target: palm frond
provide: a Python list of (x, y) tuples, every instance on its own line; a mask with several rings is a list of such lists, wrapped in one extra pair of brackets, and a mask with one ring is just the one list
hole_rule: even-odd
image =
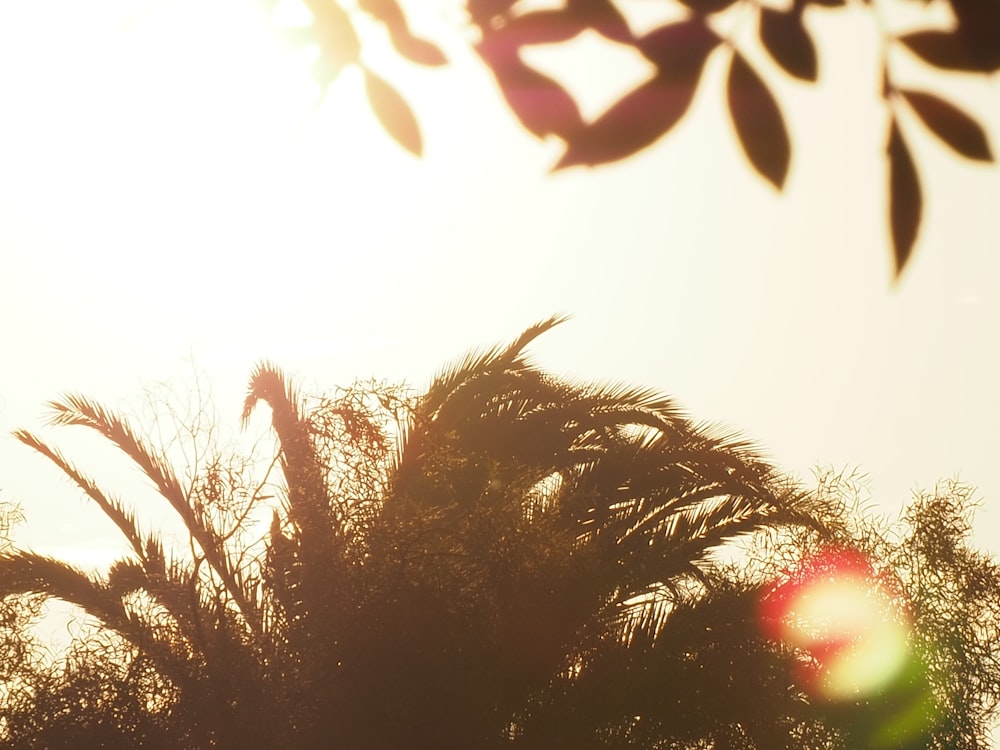
[(627, 420), (633, 416), (642, 418), (641, 423), (645, 423), (652, 414), (659, 417), (659, 422), (687, 424), (680, 409), (672, 398), (655, 389), (642, 387), (636, 387), (623, 383), (609, 383), (589, 386), (581, 386), (575, 401), (579, 407), (588, 409), (595, 416), (605, 413), (612, 415), (620, 415), (623, 424), (628, 424)]
[[(310, 439), (308, 419), (303, 412), (298, 392), (282, 372), (271, 363), (261, 362), (251, 376), (242, 416), (245, 424), (256, 405), (262, 400), (269, 405), (272, 415), (272, 426), (280, 443), (282, 469), (289, 487), (289, 492), (301, 494), (307, 489), (313, 494), (321, 490), (321, 480)], [(307, 510), (301, 507), (296, 509), (301, 513)], [(316, 513), (314, 508), (307, 513)], [(318, 499), (311, 497), (314, 502)]]
[(107, 496), (90, 477), (83, 474), (57, 450), (50, 447), (36, 436), (25, 430), (17, 430), (12, 434), (15, 438), (44, 456), (57, 466), (78, 486), (87, 494), (119, 529), (132, 547), (138, 557), (145, 562), (150, 563), (134, 514), (125, 510), (117, 498)]
[(442, 370), (436, 375), (422, 400), (423, 411), (429, 415), (434, 413), (459, 386), (490, 371), (502, 371), (519, 370), (529, 366), (524, 356), (524, 350), (534, 339), (567, 320), (568, 316), (555, 315), (528, 328), (514, 341), (506, 346), (494, 346), (485, 350), (471, 351), (462, 359), (453, 365)]
[(59, 599), (77, 606), (101, 620), (112, 624), (117, 620), (120, 605), (99, 580), (69, 564), (51, 557), (28, 552), (16, 552), (11, 554), (0, 554), (0, 597), (22, 594), (38, 594)]
[(186, 524), (198, 525), (188, 504), (186, 494), (180, 482), (170, 468), (148, 447), (125, 420), (79, 394), (69, 394), (61, 401), (50, 401), (49, 406), (53, 413), (50, 423), (54, 425), (80, 425), (94, 430), (112, 442), (136, 463), (153, 482), (159, 492), (182, 518)]
[[(62, 400), (48, 403), (54, 414), (50, 421), (54, 425), (78, 425), (93, 429), (118, 447), (151, 479), (160, 494), (181, 518), (195, 542), (200, 546), (209, 564), (217, 574), (251, 629), (257, 632), (259, 626), (257, 612), (245, 596), (236, 572), (232, 569), (225, 549), (217, 535), (194, 510), (189, 503), (187, 494), (171, 468), (147, 446), (124, 419), (82, 396), (70, 394)], [(140, 558), (147, 560), (145, 548)]]
[[(316, 654), (332, 651), (326, 643), (333, 618), (337, 615), (334, 592), (342, 585), (348, 565), (344, 552), (352, 526), (350, 518), (332, 512), (321, 462), (312, 438), (310, 420), (303, 410), (296, 390), (280, 370), (270, 363), (264, 362), (258, 365), (251, 377), (243, 412), (245, 423), (258, 401), (264, 400), (272, 410), (272, 425), (280, 446), (280, 464), (287, 486), (288, 520), (295, 531), (290, 538), (284, 537), (279, 526), (272, 526), (271, 545), (269, 552), (269, 574), (279, 596), (278, 607), (285, 610), (279, 614), (303, 634), (300, 647)], [(308, 668), (321, 668), (314, 664)]]
[[(130, 610), (122, 596), (130, 587), (120, 579), (112, 586), (62, 561), (33, 553), (21, 551), (11, 554), (0, 554), (0, 598), (21, 594), (38, 594), (74, 605), (153, 659), (158, 670), (169, 678), (180, 683), (189, 682), (197, 664), (185, 650), (184, 644), (172, 636), (162, 623), (151, 622)], [(125, 561), (125, 565), (135, 574), (148, 578), (134, 562)], [(128, 573), (120, 572), (119, 576), (128, 577)]]
[(200, 642), (199, 621), (204, 618), (205, 602), (200, 601), (192, 586), (193, 580), (190, 570), (173, 565), (162, 575), (150, 574), (147, 568), (131, 560), (123, 559), (115, 562), (110, 568), (105, 588), (119, 600), (136, 591), (142, 591), (161, 607), (179, 627), (185, 638), (192, 643)]
[(281, 450), (281, 466), (288, 488), (289, 511), (293, 522), (301, 529), (307, 529), (306, 534), (318, 534), (328, 523), (328, 504), (321, 470), (310, 436), (308, 420), (302, 409), (298, 392), (279, 369), (269, 362), (261, 362), (252, 374), (243, 411), (243, 422), (247, 421), (257, 403), (263, 399), (272, 411), (272, 426), (278, 438)]
[(245, 398), (241, 418), (245, 427), (258, 401), (263, 400), (272, 408), (273, 418), (284, 424), (289, 425), (304, 421), (305, 416), (301, 409), (301, 398), (299, 392), (275, 364), (266, 360), (257, 364), (251, 375), (247, 394)]
[(122, 559), (113, 563), (108, 573), (107, 589), (120, 597), (138, 590), (144, 590), (148, 587), (149, 579), (147, 572), (143, 567), (128, 559)]

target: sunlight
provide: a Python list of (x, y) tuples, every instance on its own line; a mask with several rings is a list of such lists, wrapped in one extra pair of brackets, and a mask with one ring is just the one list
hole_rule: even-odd
[[(387, 136), (371, 113), (355, 70), (346, 70), (325, 93), (310, 77), (310, 48), (295, 49), (267, 21), (267, 15), (246, 0), (114, 2), (80, 3), (45, 2), (44, 11), (29, 3), (0, 9), (0, 64), (15, 75), (0, 76), (0, 92), (8, 109), (19, 114), (5, 122), (5, 136), (0, 143), (11, 194), (0, 196), (39, 235), (43, 245), (83, 251), (90, 266), (127, 259), (139, 247), (172, 260), (159, 270), (158, 285), (185, 281), (193, 264), (208, 274), (231, 270), (231, 256), (208, 257), (189, 239), (194, 233), (222, 245), (239, 241), (243, 257), (254, 258), (293, 238), (314, 236), (329, 225), (329, 209), (350, 200), (358, 185), (410, 158)], [(378, 225), (382, 218), (375, 205), (351, 206), (351, 232)], [(300, 198), (314, 198), (328, 210), (288, 220), (289, 207), (303, 214)], [(164, 224), (164, 212), (175, 215), (177, 221)], [(92, 246), (80, 248), (81, 237), (91, 238)], [(285, 21), (298, 17), (283, 10)]]
[(913, 648), (913, 637), (907, 602), (894, 582), (877, 574), (868, 558), (854, 550), (829, 549), (807, 560), (764, 598), (760, 624), (766, 634), (795, 648), (807, 659), (799, 675), (809, 694), (831, 705), (868, 705), (880, 707), (875, 726), (870, 729), (872, 747), (894, 747), (903, 738), (920, 735), (937, 721), (938, 711), (924, 677), (924, 664)]
[[(290, 347), (288, 332), (265, 329), (281, 318), (260, 313), (243, 291), (264, 286), (271, 308), (300, 309), (310, 300), (329, 296), (328, 278), (357, 278), (372, 262), (366, 251), (373, 243), (394, 248), (379, 257), (390, 266), (408, 248), (392, 235), (412, 211), (409, 195), (428, 188), (419, 161), (390, 138), (373, 114), (358, 69), (348, 67), (325, 92), (311, 77), (311, 48), (295, 48), (267, 22), (267, 15), (246, 0), (99, 1), (85, 4), (56, 0), (39, 4), (19, 3), (0, 6), (0, 93), (7, 113), (0, 149), (6, 179), (0, 185), (0, 202), (11, 217), (0, 231), (0, 241), (15, 237), (52, 271), (45, 280), (55, 295), (70, 300), (114, 277), (117, 295), (91, 295), (73, 324), (90, 331), (87, 320), (116, 319), (122, 334), (143, 341), (157, 336), (143, 325), (147, 320), (171, 320), (164, 334), (192, 344), (206, 336), (205, 320), (243, 321), (261, 355), (261, 340), (280, 338)], [(337, 288), (338, 304), (348, 309), (358, 306), (363, 287), (348, 283)], [(26, 335), (44, 339), (45, 320), (28, 318)], [(374, 42), (365, 57), (377, 71), (380, 49)], [(284, 9), (278, 19), (293, 25), (303, 19)], [(232, 336), (247, 337), (243, 326), (233, 326)], [(176, 304), (179, 292), (195, 304)], [(285, 263), (290, 248), (299, 263)], [(420, 97), (402, 92), (415, 106)]]
[(872, 590), (871, 582), (859, 576), (849, 574), (841, 577), (811, 582), (789, 605), (785, 619), (785, 639), (796, 645), (826, 655), (825, 673), (818, 686), (819, 692), (829, 698), (844, 698), (872, 693), (891, 681), (908, 662), (907, 627), (893, 618), (892, 613), (895, 608), (883, 590)]
[(778, 587), (767, 604), (765, 617), (777, 637), (809, 654), (816, 662), (819, 670), (812, 688), (820, 695), (833, 701), (874, 694), (892, 682), (910, 662), (909, 632), (910, 626), (897, 595), (875, 576), (866, 560), (856, 553), (832, 550), (806, 563), (792, 579)]

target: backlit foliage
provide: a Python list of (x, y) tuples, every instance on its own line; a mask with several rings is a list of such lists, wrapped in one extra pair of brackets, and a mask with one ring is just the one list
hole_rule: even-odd
[[(954, 155), (977, 162), (994, 162), (989, 136), (979, 121), (945, 94), (952, 76), (993, 75), (1000, 67), (1000, 5), (992, 0), (882, 0), (799, 0), (764, 4), (753, 0), (561, 0), (553, 3), (519, 0), (463, 0), (477, 57), (489, 68), (507, 105), (525, 129), (540, 138), (554, 137), (564, 144), (557, 170), (578, 165), (595, 166), (626, 159), (653, 144), (676, 127), (691, 107), (710, 56), (725, 58), (725, 98), (736, 139), (753, 170), (776, 190), (784, 187), (794, 155), (792, 134), (776, 91), (775, 79), (786, 78), (805, 86), (823, 81), (815, 29), (825, 15), (863, 7), (883, 42), (871, 76), (886, 110), (884, 137), (888, 212), (895, 273), (898, 278), (911, 257), (923, 215), (922, 182), (912, 144), (922, 128)], [(448, 60), (434, 44), (413, 34), (399, 0), (360, 0), (356, 5), (328, 0), (303, 0), (313, 19), (307, 27), (276, 29), (299, 45), (316, 45), (321, 50), (312, 72), (324, 87), (347, 66), (360, 66), (373, 112), (396, 141), (415, 154), (421, 154), (423, 139), (417, 118), (402, 94), (362, 62), (357, 23), (366, 16), (384, 27), (397, 54), (419, 65), (443, 66)], [(584, 118), (578, 101), (566, 85), (531, 66), (524, 53), (534, 47), (568, 45), (586, 32), (632, 51), (654, 69), (651, 77), (635, 87), (621, 91), (610, 107), (595, 119)], [(899, 79), (893, 60), (902, 55), (933, 67), (932, 91)], [(952, 23), (942, 28), (928, 8), (926, 25), (915, 28), (895, 25), (896, 11), (945, 5)], [(652, 8), (671, 20), (651, 29), (638, 26), (631, 18), (638, 5), (645, 16)], [(254, 0), (273, 8), (275, 0)]]
[[(761, 620), (761, 602), (774, 597), (790, 567), (823, 549), (845, 549), (861, 561), (878, 548), (877, 568), (853, 566), (853, 580), (900, 581), (916, 680), (935, 720), (906, 735), (936, 747), (975, 748), (996, 705), (994, 650), (998, 593), (994, 564), (964, 546), (966, 498), (953, 490), (914, 505), (911, 536), (899, 541), (854, 527), (828, 493), (807, 493), (787, 481), (736, 436), (689, 422), (669, 398), (644, 388), (568, 383), (529, 364), (523, 349), (559, 319), (531, 327), (512, 344), (475, 352), (440, 373), (420, 397), (377, 383), (360, 384), (319, 399), (305, 399), (277, 367), (263, 362), (251, 375), (243, 422), (267, 408), (277, 449), (271, 462), (203, 450), (195, 464), (178, 470), (123, 418), (77, 395), (51, 403), (57, 427), (83, 426), (114, 444), (140, 468), (187, 531), (188, 550), (170, 549), (140, 526), (129, 503), (106, 493), (55, 449), (29, 431), (16, 437), (61, 469), (119, 528), (132, 553), (94, 574), (33, 552), (9, 549), (0, 556), (0, 591), (15, 617), (4, 621), (6, 655), (0, 695), (0, 747), (441, 748), (874, 748), (872, 723), (890, 695), (875, 692), (860, 700), (817, 694), (804, 666), (828, 664), (816, 649), (823, 637), (795, 640)], [(94, 623), (62, 659), (45, 659), (26, 627), (40, 601), (69, 602)], [(728, 563), (750, 539), (765, 539), (760, 565)], [(974, 609), (990, 614), (955, 623)], [(857, 639), (879, 628), (851, 630)]]

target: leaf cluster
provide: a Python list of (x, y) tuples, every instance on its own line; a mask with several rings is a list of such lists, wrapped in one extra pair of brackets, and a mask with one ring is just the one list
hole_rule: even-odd
[[(556, 137), (565, 145), (555, 169), (608, 164), (636, 155), (675, 129), (689, 111), (711, 55), (726, 57), (725, 98), (736, 139), (753, 170), (777, 190), (783, 189), (791, 169), (793, 144), (787, 120), (775, 90), (774, 77), (787, 77), (802, 85), (821, 81), (820, 56), (811, 22), (819, 14), (849, 7), (847, 0), (797, 0), (776, 6), (748, 0), (657, 0), (676, 20), (637, 34), (615, 0), (568, 0), (559, 6), (538, 8), (511, 0), (466, 0), (465, 7), (477, 38), (474, 49), (491, 72), (507, 105), (525, 129), (539, 138)], [(882, 82), (882, 95), (888, 115), (885, 144), (888, 212), (895, 276), (902, 275), (917, 240), (924, 210), (923, 189), (902, 110), (907, 108), (927, 130), (956, 155), (976, 162), (994, 162), (988, 135), (975, 117), (941, 94), (900, 84), (894, 78), (889, 56), (899, 53), (915, 57), (935, 69), (939, 76), (993, 74), (1000, 68), (1000, 6), (992, 0), (947, 0), (955, 22), (950, 28), (926, 27), (898, 34), (884, 25), (886, 15), (870, 0), (861, 0), (884, 41), (873, 80)], [(412, 154), (421, 155), (424, 140), (414, 111), (400, 92), (363, 62), (355, 19), (364, 14), (384, 28), (398, 55), (418, 65), (441, 66), (449, 62), (435, 44), (413, 34), (398, 0), (361, 0), (354, 8), (329, 0), (306, 0), (313, 22), (305, 27), (276, 29), (298, 46), (316, 45), (321, 52), (312, 72), (324, 89), (348, 66), (360, 67), (372, 110), (387, 132)], [(589, 122), (564, 84), (530, 66), (523, 53), (533, 46), (567, 44), (584, 32), (598, 33), (610, 43), (629, 47), (655, 71), (646, 81), (622, 93), (603, 114)], [(891, 0), (911, 5), (915, 0)], [(946, 78), (937, 89), (947, 89)]]
[[(402, 146), (415, 155), (420, 156), (423, 148), (423, 138), (416, 118), (410, 105), (397, 89), (365, 63), (362, 57), (362, 45), (357, 29), (356, 17), (360, 14), (368, 17), (384, 28), (395, 51), (406, 61), (425, 66), (442, 66), (448, 60), (436, 45), (413, 33), (398, 0), (360, 0), (350, 9), (333, 0), (303, 0), (312, 20), (307, 26), (277, 27), (276, 32), (295, 47), (302, 48), (312, 45), (318, 47), (320, 54), (313, 64), (312, 74), (323, 90), (334, 82), (345, 68), (352, 66), (361, 69), (366, 93), (373, 112), (387, 133)], [(272, 11), (277, 1), (267, 0), (263, 4)]]
[[(752, 64), (745, 51), (745, 34), (720, 34), (719, 17), (739, 19), (729, 25), (741, 31), (752, 17), (759, 45), (777, 70), (801, 83), (817, 83), (820, 75), (816, 43), (806, 19), (810, 9), (847, 7), (842, 0), (795, 0), (783, 9), (745, 0), (670, 0), (685, 10), (687, 16), (641, 34), (635, 34), (613, 0), (571, 0), (558, 9), (522, 11), (513, 0), (469, 0), (468, 9), (483, 35), (477, 51), (493, 73), (510, 108), (527, 130), (540, 137), (554, 135), (566, 143), (565, 152), (555, 168), (583, 165), (593, 166), (624, 159), (650, 146), (677, 126), (691, 107), (710, 55), (727, 56), (726, 100), (738, 142), (755, 171), (778, 190), (785, 185), (792, 157), (792, 143), (783, 111), (759, 64)], [(1000, 66), (1000, 6), (990, 0), (950, 0), (957, 24), (951, 29), (922, 29), (894, 37), (887, 28), (880, 31), (889, 39), (880, 62), (890, 120), (887, 150), (889, 210), (896, 276), (904, 269), (915, 243), (923, 209), (920, 179), (898, 117), (899, 102), (905, 102), (934, 136), (961, 157), (991, 163), (994, 157), (985, 131), (975, 118), (940, 95), (895, 86), (890, 76), (889, 47), (901, 47), (946, 73), (994, 73)], [(648, 81), (625, 93), (595, 121), (586, 122), (571, 94), (558, 82), (529, 67), (520, 52), (531, 45), (565, 43), (584, 31), (593, 31), (618, 44), (628, 45), (656, 68)], [(872, 7), (873, 23), (882, 19)]]

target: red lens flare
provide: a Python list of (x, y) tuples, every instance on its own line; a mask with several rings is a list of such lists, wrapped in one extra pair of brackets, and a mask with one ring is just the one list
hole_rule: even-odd
[(777, 583), (761, 600), (760, 627), (768, 637), (793, 648), (802, 657), (798, 678), (808, 696), (836, 709), (839, 718), (850, 720), (849, 706), (858, 706), (856, 720), (863, 728), (866, 741), (874, 747), (898, 746), (899, 740), (925, 734), (935, 723), (937, 714), (921, 662), (914, 650), (913, 630), (907, 597), (895, 576), (878, 572), (867, 556), (855, 550), (832, 548), (811, 557)]

